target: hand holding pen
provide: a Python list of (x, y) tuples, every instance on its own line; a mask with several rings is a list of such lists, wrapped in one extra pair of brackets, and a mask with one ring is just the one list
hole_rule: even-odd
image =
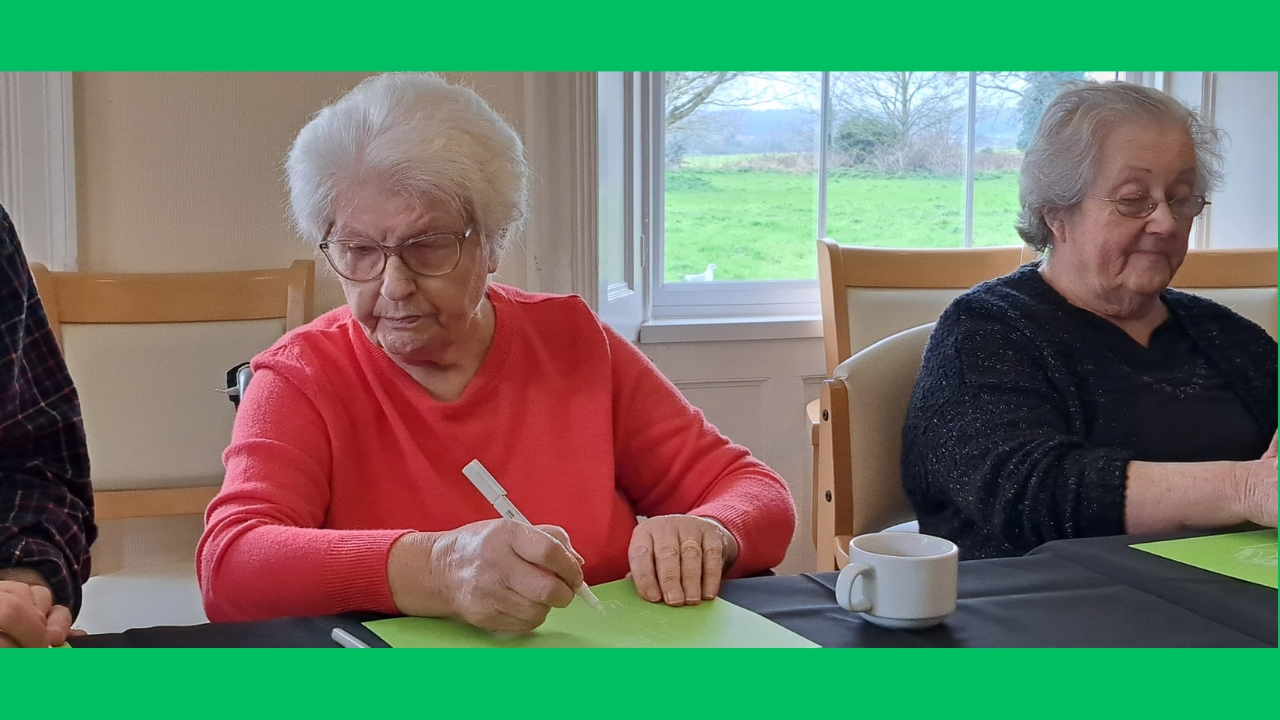
[(533, 527), (504, 518), (472, 523), (451, 531), (408, 533), (392, 544), (386, 571), (394, 604), (401, 614), (422, 617), (452, 617), (490, 632), (516, 633), (527, 632), (542, 624), (552, 607), (565, 608), (576, 598), (573, 589), (582, 583), (581, 559), (568, 545), (568, 538), (560, 528), (547, 525)]
[(585, 587), (582, 571), (583, 558), (574, 551), (564, 530), (552, 525), (532, 525), (505, 499), (505, 492), (495, 482), (486, 488), (485, 497), (496, 492), (503, 502), (491, 501), (503, 518), (472, 523), (451, 531), (406, 533), (392, 545), (387, 562), (387, 577), (394, 605), (401, 614), (422, 617), (453, 617), (490, 632), (518, 633), (530, 631), (542, 624), (552, 607), (564, 608), (574, 601), (576, 589), (588, 603), (595, 599)]
[[(505, 490), (480, 462), (477, 458), (463, 468), (463, 473), (503, 517), (519, 522), (530, 527), (535, 527), (515, 506), (509, 499)], [(598, 611), (602, 611), (599, 601), (583, 581), (574, 587), (574, 592), (588, 604)], [(553, 536), (558, 540), (571, 552), (581, 565), (584, 561), (577, 553), (572, 551), (567, 534), (560, 528), (553, 526), (544, 526), (554, 530)]]

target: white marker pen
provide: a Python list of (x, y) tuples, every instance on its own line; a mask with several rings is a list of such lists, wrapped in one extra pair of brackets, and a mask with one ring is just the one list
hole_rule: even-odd
[[(479, 461), (475, 459), (466, 465), (462, 472), (493, 506), (498, 513), (504, 517), (534, 527), (528, 520), (509, 500), (504, 489)], [(573, 592), (598, 611), (603, 612), (598, 599), (583, 581)]]

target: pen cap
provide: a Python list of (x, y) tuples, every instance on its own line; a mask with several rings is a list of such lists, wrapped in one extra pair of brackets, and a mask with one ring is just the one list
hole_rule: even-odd
[(505, 490), (500, 486), (496, 480), (476, 458), (463, 468), (462, 472), (484, 496), (488, 502), (493, 503), (506, 494)]

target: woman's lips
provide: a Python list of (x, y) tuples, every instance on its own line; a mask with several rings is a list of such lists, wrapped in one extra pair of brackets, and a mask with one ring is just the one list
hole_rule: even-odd
[(379, 323), (388, 325), (393, 328), (402, 328), (414, 326), (420, 320), (422, 316), (418, 315), (411, 315), (409, 316), (385, 317), (380, 318)]

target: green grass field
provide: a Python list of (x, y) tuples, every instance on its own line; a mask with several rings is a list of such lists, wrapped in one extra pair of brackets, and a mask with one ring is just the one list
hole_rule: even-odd
[[(709, 263), (716, 263), (715, 280), (816, 279), (816, 180), (814, 176), (761, 170), (701, 169), (670, 171), (666, 174), (665, 209), (665, 280), (679, 282), (684, 274), (701, 273)], [(828, 235), (843, 244), (902, 247), (962, 247), (964, 185), (960, 177), (857, 177), (836, 172), (828, 181)], [(974, 187), (974, 245), (1007, 245), (1021, 242), (1013, 228), (1017, 207), (1017, 172), (979, 174)]]

